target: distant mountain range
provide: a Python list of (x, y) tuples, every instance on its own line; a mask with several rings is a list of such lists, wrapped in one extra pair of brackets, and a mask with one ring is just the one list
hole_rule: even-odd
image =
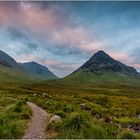
[(15, 82), (32, 81), (45, 80), (52, 79), (56, 79), (57, 77), (46, 67), (39, 64), (35, 62), (22, 63), (18, 63), (10, 56), (4, 52), (0, 50), (0, 82)]
[(93, 83), (98, 84), (98, 83), (102, 84), (111, 83), (127, 83), (131, 84), (131, 83), (135, 84), (139, 84), (140, 82), (140, 75), (136, 70), (135, 68), (126, 65), (114, 59), (107, 54), (103, 51), (100, 51), (94, 54), (89, 60), (76, 70), (72, 73), (64, 78), (63, 78), (59, 80), (58, 77), (54, 74), (46, 67), (35, 62), (21, 63), (17, 63), (14, 59), (4, 52), (0, 50), (0, 82), (6, 82), (10, 83), (11, 82), (24, 82), (45, 80), (52, 79), (58, 79), (57, 81), (59, 82), (63, 81), (65, 83), (80, 83), (78, 84)]

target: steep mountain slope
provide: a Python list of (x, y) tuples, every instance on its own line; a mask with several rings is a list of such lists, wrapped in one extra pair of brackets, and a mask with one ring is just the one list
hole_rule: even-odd
[(34, 76), (33, 75), (29, 75), (29, 73), (24, 69), (10, 56), (4, 52), (0, 50), (0, 83), (14, 83), (21, 82), (34, 81), (36, 80)]
[(39, 78), (46, 79), (54, 79), (58, 77), (56, 76), (46, 67), (39, 64), (35, 62), (27, 62), (29, 63), (24, 63), (20, 65), (29, 72), (39, 77)]
[(102, 51), (100, 51), (95, 54), (85, 63), (79, 68), (71, 74), (65, 77), (65, 78), (61, 80), (68, 83), (74, 83), (85, 84), (89, 83), (100, 84), (110, 84), (114, 83), (119, 84), (135, 84), (140, 85), (140, 76), (136, 69), (132, 67), (130, 67), (118, 61), (117, 61), (104, 52)]
[(96, 72), (117, 72), (129, 75), (138, 75), (138, 73), (135, 68), (128, 66), (127, 66), (124, 64), (118, 61), (117, 61), (111, 57), (103, 51), (100, 51), (98, 52), (91, 57), (88, 61), (77, 70), (75, 72), (83, 71)]
[(0, 65), (1, 65), (13, 68), (19, 67), (18, 64), (14, 59), (4, 52), (0, 50)]

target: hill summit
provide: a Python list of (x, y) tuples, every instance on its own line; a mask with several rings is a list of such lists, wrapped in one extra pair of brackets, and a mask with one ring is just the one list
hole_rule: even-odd
[(90, 59), (74, 72), (74, 73), (83, 71), (87, 72), (85, 71), (94, 72), (116, 72), (125, 74), (130, 75), (137, 75), (139, 74), (136, 70), (135, 68), (128, 66), (114, 59), (103, 51), (99, 51), (93, 55)]
[(26, 63), (22, 63), (21, 66), (29, 72), (43, 79), (55, 79), (58, 77), (50, 71), (47, 67), (39, 64), (35, 62), (28, 62)]

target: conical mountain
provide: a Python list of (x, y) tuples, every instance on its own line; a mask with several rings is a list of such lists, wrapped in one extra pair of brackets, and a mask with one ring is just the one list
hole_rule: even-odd
[(94, 86), (96, 84), (102, 85), (109, 84), (130, 84), (130, 85), (134, 84), (136, 85), (140, 83), (140, 75), (136, 70), (135, 68), (128, 66), (114, 59), (103, 51), (98, 51), (98, 52), (94, 54), (91, 58), (80, 67), (72, 73), (64, 78), (63, 81), (65, 84), (66, 82), (70, 84), (70, 83), (84, 85), (88, 83), (93, 84), (94, 82)]
[(103, 51), (99, 51), (96, 53), (85, 63), (77, 70), (75, 72), (79, 71), (83, 71), (98, 72), (117, 72), (129, 75), (138, 75), (138, 73), (135, 68), (128, 66), (114, 59), (107, 54)]

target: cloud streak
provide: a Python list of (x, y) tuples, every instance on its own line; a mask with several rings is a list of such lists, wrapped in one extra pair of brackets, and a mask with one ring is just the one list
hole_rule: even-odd
[[(42, 9), (40, 5), (38, 4), (33, 3), (29, 2), (20, 2), (18, 6), (17, 11), (16, 11), (12, 8), (8, 9), (7, 5), (0, 9), (0, 20), (4, 25), (9, 26), (16, 26), (15, 28), (19, 27), (21, 30), (21, 27), (24, 31), (28, 31), (28, 35), (36, 38), (40, 40), (42, 43), (47, 44), (49, 39), (49, 44), (52, 44), (52, 46), (45, 46), (44, 44), (44, 47), (49, 47), (56, 46), (57, 43), (57, 48), (64, 49), (64, 50), (68, 49), (73, 50), (78, 49), (80, 54), (82, 50), (88, 53), (102, 48), (102, 43), (95, 38), (95, 36), (88, 31), (88, 29), (81, 25), (71, 26), (75, 24), (73, 20), (70, 24), (66, 22), (67, 17), (63, 17), (61, 16), (62, 10), (57, 6), (50, 7), (46, 9)], [(18, 35), (20, 38), (21, 34), (16, 34), (14, 32), (13, 37), (14, 35), (16, 39)], [(12, 18), (9, 22), (9, 15), (14, 18)], [(65, 51), (63, 52), (67, 52), (69, 51)], [(14, 21), (11, 20), (13, 19)]]

